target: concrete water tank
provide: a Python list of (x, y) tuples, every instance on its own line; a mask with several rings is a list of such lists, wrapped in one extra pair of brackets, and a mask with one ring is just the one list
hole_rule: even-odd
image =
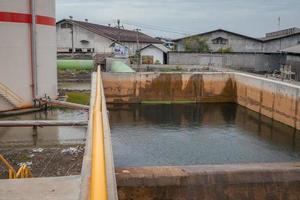
[(0, 0), (0, 111), (13, 109), (31, 106), (34, 98), (42, 97), (46, 95), (56, 99), (57, 96), (57, 80), (56, 57), (56, 31), (55, 8), (55, 0)]

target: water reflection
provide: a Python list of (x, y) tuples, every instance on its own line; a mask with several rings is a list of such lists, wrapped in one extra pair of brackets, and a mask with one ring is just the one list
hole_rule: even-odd
[[(0, 127), (0, 148), (13, 147), (36, 147), (53, 146), (75, 144), (83, 144), (86, 132), (86, 127), (38, 127), (36, 130), (32, 127), (21, 128), (9, 127)], [(65, 109), (54, 109), (47, 112), (40, 112), (8, 117), (0, 118), (0, 120), (88, 120), (88, 114), (86, 111), (82, 111)]]
[(112, 128), (113, 144), (116, 166), (143, 166), (166, 165), (220, 164), (241, 163), (264, 162), (279, 162), (300, 161), (300, 133), (294, 129), (272, 120), (235, 104), (188, 104), (186, 105), (137, 105), (117, 106), (109, 105), (110, 115), (110, 121)]

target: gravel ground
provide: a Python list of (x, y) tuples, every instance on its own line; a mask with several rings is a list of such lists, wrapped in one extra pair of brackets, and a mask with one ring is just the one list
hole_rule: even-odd
[[(69, 146), (67, 147), (44, 148), (26, 149), (0, 149), (0, 152), (5, 158), (14, 168), (17, 171), (22, 163), (25, 163), (31, 170), (34, 177), (54, 177), (65, 176), (78, 175), (81, 173), (81, 169), (84, 152), (84, 146)], [(0, 162), (0, 179), (4, 179), (8, 177), (6, 168)]]

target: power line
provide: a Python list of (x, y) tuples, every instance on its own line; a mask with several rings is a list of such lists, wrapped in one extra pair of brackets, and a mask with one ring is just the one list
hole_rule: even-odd
[(154, 30), (160, 31), (163, 32), (176, 34), (181, 35), (191, 35), (188, 33), (179, 31), (170, 29), (168, 28), (169, 29), (160, 28), (157, 26), (150, 25), (140, 24), (129, 23), (125, 21), (125, 23), (123, 24), (134, 26), (141, 27), (145, 29)]

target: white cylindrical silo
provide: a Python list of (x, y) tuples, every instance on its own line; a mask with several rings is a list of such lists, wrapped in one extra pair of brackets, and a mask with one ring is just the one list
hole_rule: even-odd
[(1, 0), (0, 3), (0, 111), (13, 109), (32, 105), (33, 99), (42, 97), (46, 95), (56, 99), (57, 93), (57, 80), (56, 57), (56, 40), (55, 7), (55, 0)]

